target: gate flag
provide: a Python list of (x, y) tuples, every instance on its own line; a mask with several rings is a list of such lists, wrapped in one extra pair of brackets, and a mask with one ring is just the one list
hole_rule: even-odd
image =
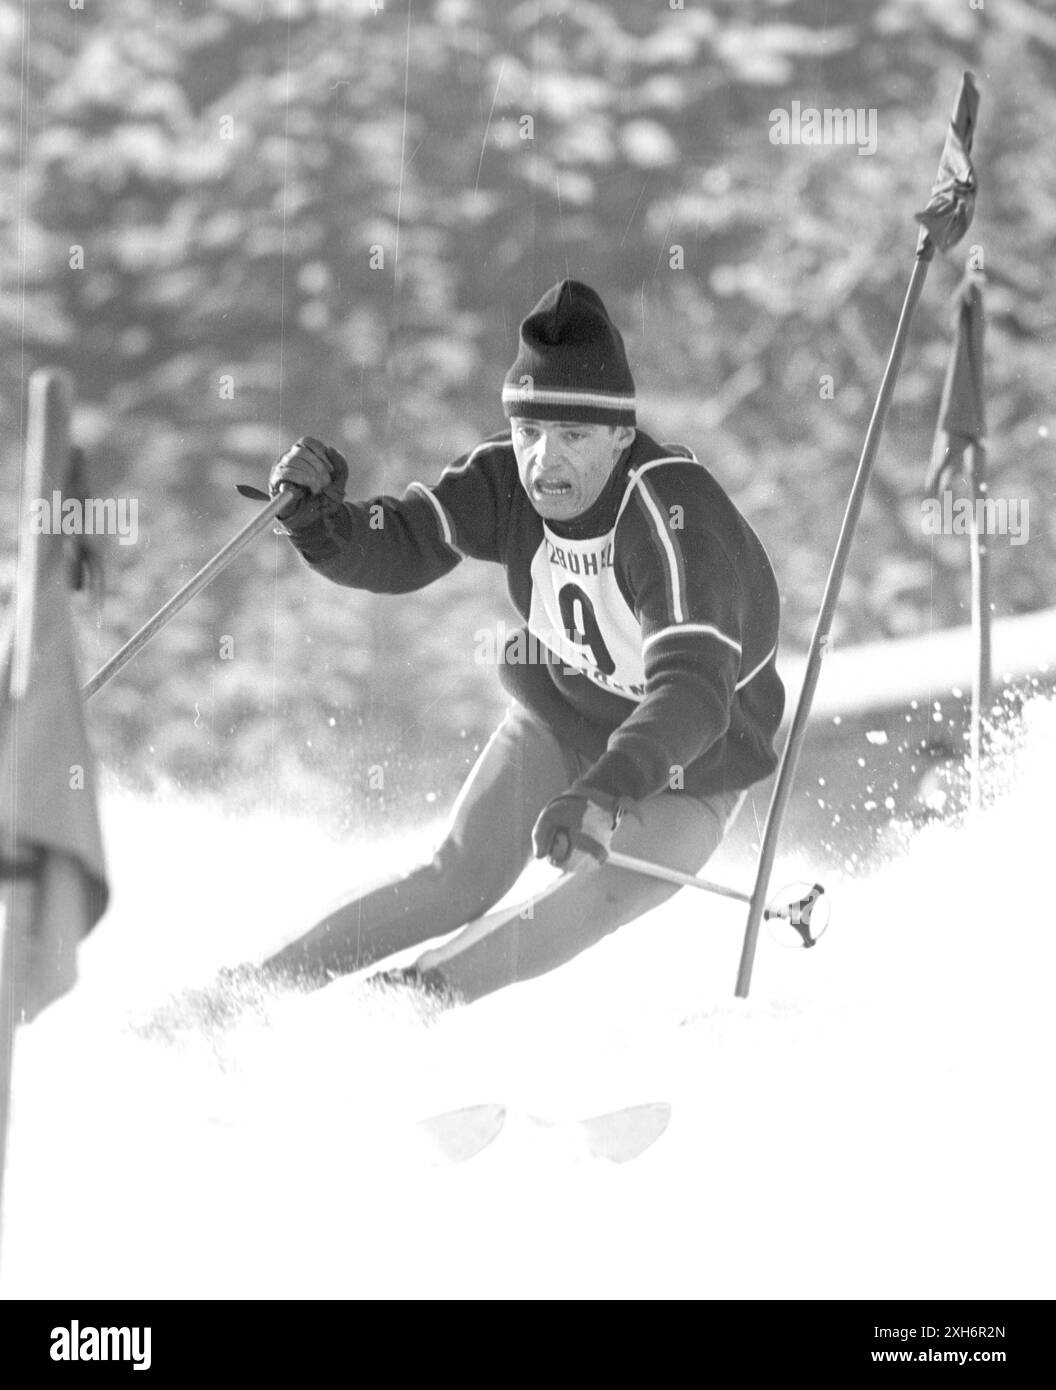
[(32, 379), (19, 530), (19, 555), (12, 619), (0, 653), (0, 886), (5, 904), (3, 982), (13, 1022), (28, 1022), (76, 982), (76, 946), (106, 910), (108, 890), (97, 803), (95, 767), (87, 736), (75, 656), (69, 597), (68, 539), (56, 534), (32, 535), (29, 519), (33, 498), (48, 497), (67, 483), (70, 458), (68, 430), (70, 393), (65, 377), (55, 372), (37, 372)]
[(943, 388), (938, 422), (926, 484), (926, 492), (934, 494), (955, 475), (966, 473), (965, 455), (970, 446), (980, 444), (986, 433), (983, 370), (984, 346), (984, 324), (981, 274), (968, 271), (955, 292), (954, 299), (957, 311), (954, 343)]

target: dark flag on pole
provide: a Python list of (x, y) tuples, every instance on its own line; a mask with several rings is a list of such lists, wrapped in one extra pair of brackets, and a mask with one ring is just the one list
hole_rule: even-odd
[(59, 534), (33, 534), (29, 521), (33, 501), (65, 486), (70, 456), (68, 441), (69, 390), (60, 374), (39, 372), (32, 380), (13, 625), (0, 649), (0, 885), (4, 897), (2, 984), (11, 1024), (28, 1021), (71, 988), (76, 978), (76, 946), (104, 912), (108, 894), (96, 796), (94, 763), (88, 742), (76, 664), (68, 590), (70, 572), (66, 538)]
[(940, 251), (949, 250), (963, 237), (973, 217), (977, 183), (971, 155), (979, 105), (979, 94), (972, 74), (965, 71), (957, 96), (932, 192), (926, 208), (914, 217), (922, 226), (918, 247), (918, 256), (929, 241)]
[(969, 269), (955, 292), (956, 317), (955, 338), (942, 391), (940, 410), (926, 485), (927, 494), (934, 496), (960, 476), (968, 482), (973, 503), (970, 532), (972, 630), (975, 649), (969, 739), (970, 807), (978, 812), (983, 800), (983, 759), (986, 737), (984, 722), (992, 706), (991, 601), (990, 559), (984, 518), (979, 515), (987, 501), (984, 393), (984, 322), (981, 274)]
[(851, 547), (907, 341), (910, 323), (936, 249), (947, 251), (964, 235), (972, 219), (977, 184), (971, 156), (980, 97), (971, 73), (965, 71), (955, 102), (930, 198), (924, 211), (915, 215), (921, 225), (913, 267), (891, 349), (870, 420), (807, 655), (803, 683), (777, 773), (762, 840), (737, 977), (736, 992), (741, 999), (748, 995), (759, 929), (765, 909), (768, 884), (775, 859), (782, 821), (788, 804), (824, 654), (829, 644), (832, 623)]
[(984, 391), (984, 324), (981, 274), (969, 271), (955, 292), (956, 317), (955, 338), (942, 393), (939, 415), (925, 491), (931, 496), (958, 474), (967, 474), (965, 455), (970, 446), (978, 445), (985, 436)]

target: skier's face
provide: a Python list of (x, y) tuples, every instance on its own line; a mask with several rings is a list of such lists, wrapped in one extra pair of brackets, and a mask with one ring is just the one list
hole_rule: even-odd
[(597, 500), (610, 476), (615, 462), (635, 437), (633, 427), (512, 418), (511, 434), (521, 482), (535, 510), (546, 519), (566, 521), (581, 515)]

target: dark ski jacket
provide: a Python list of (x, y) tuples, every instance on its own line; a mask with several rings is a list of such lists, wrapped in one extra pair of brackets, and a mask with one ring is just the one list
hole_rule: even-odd
[(776, 670), (780, 602), (774, 572), (761, 542), (712, 474), (683, 446), (661, 445), (639, 430), (593, 507), (570, 523), (543, 521), (522, 488), (509, 432), (493, 437), (449, 465), (434, 486), (412, 483), (400, 499), (384, 495), (358, 503), (338, 503), (308, 527), (288, 534), (307, 564), (336, 583), (383, 593), (411, 592), (441, 578), (466, 557), (503, 564), (513, 605), (525, 623), (497, 653), (503, 685), (563, 741), (593, 761), (577, 788), (635, 802), (666, 789), (700, 796), (747, 787), (769, 775), (776, 763), (773, 741), (784, 709), (784, 690)]

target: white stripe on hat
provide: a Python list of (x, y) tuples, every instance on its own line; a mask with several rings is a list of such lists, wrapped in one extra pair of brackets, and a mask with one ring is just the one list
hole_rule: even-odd
[(504, 385), (502, 392), (502, 403), (531, 402), (550, 405), (576, 405), (624, 410), (634, 410), (637, 398), (633, 395), (622, 395), (593, 391), (583, 391), (572, 389), (557, 389)]

